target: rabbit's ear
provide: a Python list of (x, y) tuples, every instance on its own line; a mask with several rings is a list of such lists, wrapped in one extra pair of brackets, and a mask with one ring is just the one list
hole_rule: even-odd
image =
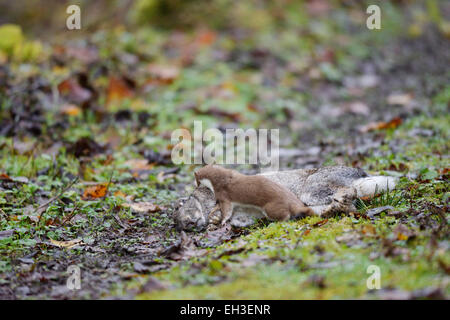
[(199, 186), (199, 181), (197, 172), (194, 172), (195, 180), (196, 187), (197, 186)]

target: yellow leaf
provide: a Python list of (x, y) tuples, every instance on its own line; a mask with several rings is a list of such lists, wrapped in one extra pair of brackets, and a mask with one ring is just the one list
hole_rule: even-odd
[(397, 239), (400, 240), (408, 240), (409, 237), (406, 235), (400, 232), (397, 234)]
[(61, 108), (61, 112), (64, 114), (71, 116), (77, 116), (81, 114), (81, 110), (78, 106), (70, 104), (66, 104)]
[(140, 202), (136, 203), (125, 203), (121, 206), (131, 208), (132, 211), (136, 213), (152, 213), (160, 211), (161, 209), (159, 206), (149, 202)]
[(84, 245), (84, 244), (81, 239), (76, 239), (68, 241), (59, 241), (51, 239), (50, 238), (50, 242), (54, 245), (58, 247), (65, 248), (71, 248), (78, 245)]

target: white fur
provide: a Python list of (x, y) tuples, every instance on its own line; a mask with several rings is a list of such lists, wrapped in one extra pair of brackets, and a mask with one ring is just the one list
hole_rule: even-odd
[(202, 179), (200, 180), (200, 184), (201, 184), (205, 186), (213, 192), (213, 194), (215, 194), (213, 186), (210, 180), (208, 179)]
[(358, 179), (352, 182), (352, 186), (356, 189), (358, 197), (372, 197), (377, 194), (375, 192), (378, 194), (382, 192), (394, 189), (396, 184), (397, 179), (393, 177), (387, 176), (372, 176)]

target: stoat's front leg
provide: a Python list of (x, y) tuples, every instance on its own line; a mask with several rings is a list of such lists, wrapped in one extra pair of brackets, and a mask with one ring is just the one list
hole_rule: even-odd
[(233, 208), (232, 202), (228, 200), (219, 200), (219, 203), (220, 209), (222, 213), (222, 220), (221, 225), (225, 225), (232, 216)]
[[(220, 224), (221, 220), (220, 207), (218, 203), (216, 205), (209, 214), (208, 217), (209, 222), (216, 225)], [(216, 212), (219, 211), (219, 213)]]

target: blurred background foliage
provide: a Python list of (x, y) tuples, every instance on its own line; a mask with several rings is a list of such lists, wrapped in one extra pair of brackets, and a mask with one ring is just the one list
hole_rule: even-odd
[[(331, 8), (338, 7), (357, 9), (364, 12), (368, 5), (377, 3), (377, 1), (337, 0), (322, 1), (316, 0), (249, 0), (245, 1), (219, 0), (100, 0), (93, 1), (85, 0), (27, 0), (26, 4), (21, 1), (9, 1), (1, 0), (0, 5), (0, 24), (10, 23), (21, 25), (26, 31), (44, 37), (58, 31), (65, 31), (65, 23), (66, 15), (54, 13), (59, 12), (65, 12), (65, 8), (72, 4), (81, 5), (85, 32), (98, 28), (124, 24), (131, 26), (151, 25), (155, 27), (183, 29), (197, 27), (206, 27), (218, 29), (227, 29), (237, 27), (256, 29), (263, 27), (272, 26), (282, 27), (303, 25), (308, 19), (328, 14)], [(389, 1), (380, 1), (384, 4), (389, 3), (395, 6), (423, 3), (427, 12), (416, 13), (418, 20), (424, 22), (428, 20), (438, 24), (443, 28), (448, 28), (443, 21), (439, 6), (440, 0), (393, 0)]]
[[(304, 48), (311, 47), (311, 42), (331, 39), (340, 32), (353, 31), (356, 24), (365, 28), (366, 9), (369, 4), (376, 4), (378, 1), (332, 0), (252, 0), (244, 1), (222, 0), (99, 0), (95, 1), (83, 0), (74, 1), (68, 0), (27, 0), (26, 2), (1, 0), (0, 5), (0, 62), (9, 60), (24, 61), (38, 59), (42, 53), (42, 42), (29, 40), (38, 39), (45, 42), (56, 43), (73, 39), (83, 39), (97, 31), (113, 31), (118, 29), (130, 31), (155, 29), (186, 32), (190, 30), (209, 29), (228, 32), (237, 30), (252, 46), (252, 34), (258, 33), (260, 41), (267, 34), (273, 34), (279, 31), (294, 30), (301, 37), (305, 36)], [(378, 38), (385, 39), (384, 32), (393, 33), (405, 31), (404, 21), (407, 15), (408, 21), (406, 29), (410, 36), (417, 37), (421, 35), (426, 25), (434, 24), (445, 36), (450, 36), (450, 23), (442, 17), (450, 15), (442, 10), (448, 10), (448, 6), (440, 6), (443, 2), (436, 0), (394, 0), (381, 2), (383, 6), (383, 27)], [(68, 16), (65, 9), (72, 4), (80, 5), (82, 14), (82, 31), (67, 33), (65, 20)], [(407, 6), (415, 4), (414, 10), (406, 10)], [(334, 8), (344, 9), (333, 13)], [(329, 20), (325, 25), (323, 20)]]

